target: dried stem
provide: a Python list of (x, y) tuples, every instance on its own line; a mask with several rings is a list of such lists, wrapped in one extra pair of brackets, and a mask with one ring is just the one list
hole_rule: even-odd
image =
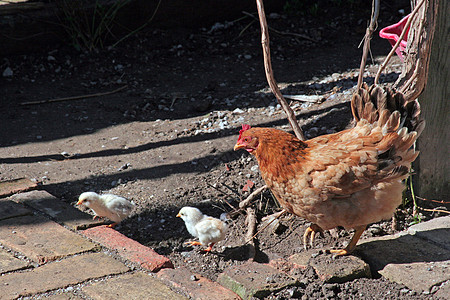
[(359, 77), (358, 75), (357, 91), (361, 88), (363, 80), (364, 70), (366, 63), (368, 54), (370, 47), (370, 42), (373, 33), (376, 28), (377, 24), (377, 20), (379, 13), (380, 4), (380, 0), (373, 0), (372, 7), (372, 14), (370, 23), (366, 30), (366, 33), (364, 38), (364, 42), (363, 53), (360, 66)]
[(272, 91), (285, 112), (287, 116), (289, 122), (297, 138), (301, 140), (305, 140), (303, 133), (296, 119), (295, 113), (288, 104), (284, 98), (274, 78), (271, 62), (270, 56), (269, 37), (263, 3), (262, 4), (262, 0), (256, 0), (257, 8), (258, 11), (261, 29), (261, 40), (263, 51), (265, 71), (267, 80)]
[(239, 208), (242, 209), (246, 208), (257, 196), (263, 192), (268, 188), (267, 185), (265, 185), (261, 187), (252, 192), (247, 198), (239, 203)]
[(255, 233), (256, 229), (256, 216), (255, 211), (252, 207), (247, 207), (246, 211), (247, 213), (246, 224), (247, 222), (247, 232), (245, 237), (246, 243), (250, 244), (249, 257), (249, 259), (254, 259), (256, 252), (253, 237)]
[(275, 213), (271, 215), (264, 217), (267, 218), (273, 217), (273, 219), (269, 222), (262, 228), (251, 237), (251, 240), (253, 240), (256, 236), (267, 228), (271, 224), (276, 220), (280, 218), (283, 214), (287, 212), (284, 208), (282, 211)]
[[(280, 35), (290, 35), (296, 37), (302, 38), (308, 40), (312, 42), (317, 43), (317, 41), (309, 36), (297, 33), (293, 33), (287, 32), (279, 31), (268, 26), (268, 29), (271, 31)], [(242, 13), (258, 21), (258, 18), (257, 18), (252, 14), (245, 11), (242, 12)]]
[[(384, 70), (392, 56), (393, 56), (396, 50), (399, 46), (405, 35), (413, 19), (418, 12), (419, 9), (425, 1), (426, 0), (422, 0), (415, 8), (413, 11), (410, 15), (403, 29), (401, 34), (398, 39), (396, 43), (392, 48), (390, 52), (387, 56), (382, 64), (378, 70), (374, 81), (375, 84), (378, 84), (382, 71)], [(408, 86), (412, 82), (410, 77), (410, 79), (407, 84), (403, 87)]]
[(43, 100), (39, 101), (25, 102), (20, 103), (20, 105), (32, 105), (48, 103), (59, 102), (73, 100), (77, 100), (81, 99), (88, 98), (103, 96), (108, 95), (119, 92), (120, 91), (128, 87), (126, 85), (119, 88), (109, 92), (99, 93), (84, 95), (69, 97), (60, 98)]

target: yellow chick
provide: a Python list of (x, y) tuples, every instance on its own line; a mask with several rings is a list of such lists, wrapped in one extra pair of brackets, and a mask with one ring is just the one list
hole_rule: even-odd
[(208, 245), (208, 248), (202, 251), (209, 252), (211, 251), (214, 244), (224, 239), (226, 232), (227, 228), (226, 224), (219, 219), (204, 215), (199, 209), (192, 207), (183, 207), (176, 216), (181, 217), (185, 223), (187, 229), (190, 234), (195, 237), (199, 238), (199, 242), (187, 242), (187, 244), (194, 245)]
[(110, 194), (104, 194), (100, 195), (94, 192), (85, 192), (80, 195), (78, 200), (77, 205), (83, 205), (93, 210), (95, 214), (94, 219), (98, 217), (102, 218), (105, 217), (114, 222), (107, 226), (112, 228), (118, 224), (130, 214), (135, 205), (131, 202), (124, 198), (116, 195)]

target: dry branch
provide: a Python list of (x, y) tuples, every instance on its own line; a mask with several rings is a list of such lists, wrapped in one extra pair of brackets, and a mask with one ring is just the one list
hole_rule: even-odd
[(301, 140), (305, 140), (303, 133), (296, 119), (295, 113), (284, 98), (275, 80), (273, 73), (270, 56), (269, 36), (268, 32), (266, 19), (263, 5), (262, 0), (256, 0), (257, 8), (260, 21), (261, 31), (261, 40), (263, 51), (265, 71), (267, 80), (272, 91), (285, 112), (287, 116), (289, 122), (297, 138)]
[[(392, 48), (390, 52), (387, 56), (382, 64), (378, 70), (374, 81), (375, 84), (378, 84), (382, 71), (384, 70), (392, 56), (393, 56), (396, 50), (399, 46), (405, 35), (407, 30), (408, 30), (413, 19), (417, 14), (419, 9), (425, 1), (426, 0), (422, 0), (416, 7), (410, 15), (403, 29), (401, 34), (398, 39), (396, 43)], [(414, 80), (414, 76), (411, 76), (410, 80)], [(407, 84), (404, 86), (408, 86), (408, 82)], [(410, 85), (411, 82), (408, 81)], [(416, 72), (413, 73), (416, 74)]]
[(128, 87), (126, 85), (119, 88), (109, 92), (98, 93), (69, 97), (60, 98), (43, 100), (39, 101), (25, 102), (20, 103), (20, 105), (32, 105), (48, 103), (59, 102), (73, 100), (77, 100), (81, 99), (88, 98), (103, 96), (112, 94), (120, 91)]
[[(310, 37), (309, 36), (297, 33), (293, 33), (287, 32), (279, 31), (268, 26), (268, 29), (271, 31), (280, 35), (290, 35), (296, 37), (297, 37), (311, 41), (315, 43), (317, 43), (317, 41)], [(242, 12), (242, 13), (258, 21), (258, 18), (257, 18), (252, 14), (245, 11)]]
[(377, 24), (377, 20), (379, 12), (380, 2), (379, 0), (373, 0), (372, 7), (372, 11), (371, 20), (369, 25), (366, 30), (366, 33), (364, 38), (364, 42), (363, 53), (360, 66), (359, 77), (358, 75), (357, 91), (361, 88), (363, 80), (364, 70), (366, 63), (370, 47), (370, 42), (373, 33), (376, 28)]
[(246, 208), (256, 197), (268, 188), (267, 185), (265, 185), (261, 187), (252, 192), (247, 198), (239, 203), (239, 208), (242, 209)]

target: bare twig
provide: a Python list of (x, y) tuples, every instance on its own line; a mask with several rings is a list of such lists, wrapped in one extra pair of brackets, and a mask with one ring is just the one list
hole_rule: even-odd
[(437, 209), (431, 209), (423, 208), (418, 206), (418, 209), (425, 211), (434, 212), (438, 212), (443, 213), (450, 214), (450, 212), (448, 211)]
[[(392, 56), (393, 56), (396, 50), (399, 46), (407, 30), (408, 30), (413, 19), (418, 12), (419, 9), (425, 1), (426, 0), (422, 0), (415, 8), (408, 18), (407, 22), (406, 22), (401, 34), (398, 39), (398, 40), (391, 50), (378, 70), (374, 81), (375, 84), (378, 84), (382, 71), (384, 70)], [(407, 86), (412, 82), (411, 80), (412, 76), (405, 86)]]
[(255, 256), (256, 252), (253, 237), (255, 233), (256, 229), (256, 217), (255, 210), (251, 207), (247, 207), (246, 211), (247, 213), (246, 223), (247, 225), (247, 232), (245, 237), (246, 243), (244, 244), (250, 244), (249, 257), (249, 259), (253, 260)]
[[(273, 32), (282, 35), (288, 35), (301, 38), (317, 43), (317, 41), (310, 37), (309, 36), (297, 33), (293, 33), (287, 32), (279, 31), (268, 26), (268, 29)], [(258, 21), (258, 18), (252, 14), (245, 11), (242, 11), (242, 13)]]
[(364, 70), (366, 63), (368, 54), (370, 47), (370, 41), (372, 37), (372, 34), (376, 28), (377, 24), (377, 20), (379, 12), (380, 4), (380, 0), (373, 0), (372, 5), (372, 11), (371, 20), (369, 26), (367, 27), (365, 36), (364, 41), (363, 53), (360, 66), (359, 77), (358, 75), (357, 91), (361, 88), (363, 80)]
[(283, 95), (285, 98), (298, 101), (316, 103), (320, 103), (322, 98), (324, 98), (324, 95)]
[(284, 208), (282, 211), (275, 213), (271, 215), (264, 217), (267, 218), (271, 218), (273, 219), (269, 222), (262, 228), (251, 237), (251, 240), (253, 240), (257, 235), (263, 231), (271, 224), (276, 220), (280, 218), (283, 214), (287, 212)]
[(274, 78), (271, 62), (270, 56), (269, 37), (263, 3), (262, 4), (262, 0), (256, 0), (259, 17), (260, 21), (261, 31), (261, 40), (263, 51), (265, 71), (267, 80), (272, 91), (285, 112), (287, 116), (289, 122), (297, 138), (301, 140), (305, 140), (303, 133), (296, 119), (295, 113), (288, 104), (284, 98)]
[(252, 192), (247, 198), (239, 203), (239, 208), (242, 209), (246, 208), (257, 196), (268, 188), (267, 185), (265, 185), (261, 187)]
[(416, 196), (416, 198), (421, 200), (423, 201), (427, 201), (434, 202), (442, 204), (450, 204), (450, 202), (448, 201), (439, 200), (427, 199), (422, 197)]
[(120, 91), (128, 87), (126, 85), (119, 88), (109, 92), (98, 93), (69, 97), (60, 98), (43, 100), (39, 101), (23, 102), (19, 104), (22, 105), (32, 105), (48, 103), (58, 102), (74, 100), (78, 100), (80, 99), (96, 97), (108, 95), (119, 92)]

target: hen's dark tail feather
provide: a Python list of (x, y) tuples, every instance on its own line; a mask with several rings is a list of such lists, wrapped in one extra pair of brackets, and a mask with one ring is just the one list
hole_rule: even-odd
[(367, 121), (371, 124), (378, 126), (382, 129), (383, 138), (377, 143), (378, 157), (378, 168), (384, 176), (393, 177), (401, 177), (407, 174), (411, 163), (415, 160), (419, 153), (412, 146), (424, 128), (425, 124), (424, 120), (420, 120), (420, 106), (417, 100), (407, 102), (402, 93), (395, 92), (391, 89), (373, 85), (369, 87), (364, 83), (362, 87), (358, 92), (353, 95), (351, 102), (351, 107), (354, 118), (356, 122), (363, 120)]
[(373, 85), (369, 87), (364, 83), (361, 89), (353, 95), (351, 102), (352, 113), (356, 122), (365, 119), (370, 123), (378, 122), (378, 125), (382, 127), (386, 125), (386, 129), (397, 130), (407, 128), (409, 133), (415, 131), (418, 137), (424, 128), (425, 124), (424, 120), (420, 120), (420, 106), (417, 100), (407, 102), (402, 93), (396, 92), (389, 88), (383, 88), (377, 85)]

